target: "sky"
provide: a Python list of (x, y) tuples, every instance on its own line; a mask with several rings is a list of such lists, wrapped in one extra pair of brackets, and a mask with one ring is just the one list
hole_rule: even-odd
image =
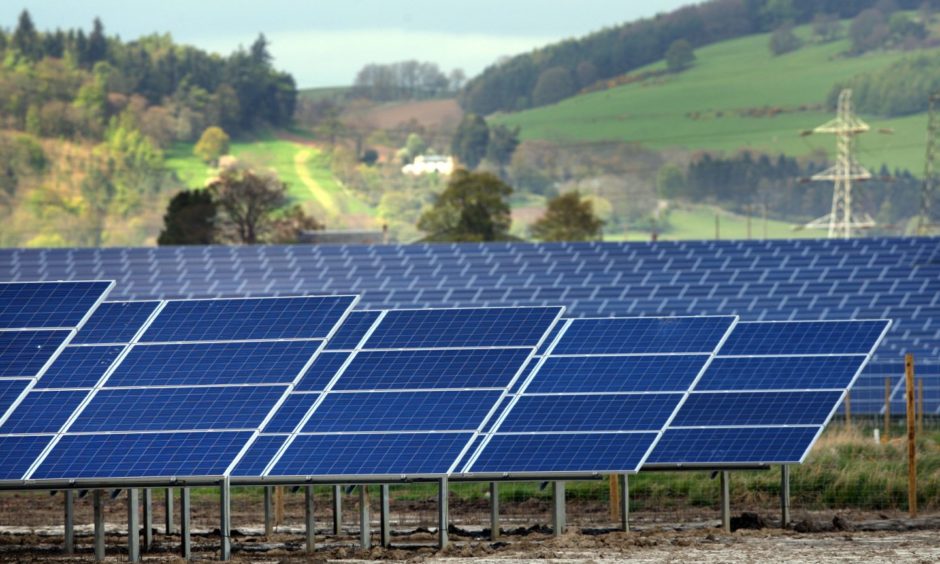
[(361, 67), (369, 63), (388, 63), (410, 59), (435, 62), (446, 72), (458, 67), (471, 77), (501, 57), (517, 54), (556, 41), (674, 9), (690, 0), (474, 0), (465, 4), (425, 0), (399, 2), (392, 0), (246, 0), (162, 0), (146, 4), (129, 0), (30, 0), (4, 0), (0, 5), (0, 28), (13, 29), (21, 10), (27, 8), (39, 30), (80, 27), (88, 30), (95, 15), (102, 19), (107, 33), (128, 40), (152, 33), (170, 33), (178, 41), (225, 54), (241, 46), (249, 46), (261, 31), (268, 38), (276, 66), (293, 74), (300, 88), (349, 85)]

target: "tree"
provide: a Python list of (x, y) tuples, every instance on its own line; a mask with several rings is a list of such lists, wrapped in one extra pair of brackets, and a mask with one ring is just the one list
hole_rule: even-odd
[(665, 57), (667, 68), (670, 72), (679, 72), (687, 68), (692, 65), (696, 58), (691, 45), (686, 39), (680, 39), (673, 42), (666, 51)]
[(583, 241), (600, 240), (602, 236), (602, 228), (605, 222), (596, 216), (591, 200), (581, 198), (580, 192), (572, 191), (558, 196), (550, 200), (545, 214), (533, 223), (530, 229), (532, 236), (541, 241)]
[(432, 208), (421, 215), (417, 223), (417, 228), (427, 234), (424, 240), (435, 242), (476, 242), (510, 240), (511, 213), (508, 199), (513, 189), (495, 175), (488, 173), (476, 173), (461, 169), (453, 174), (445, 190), (436, 198)]
[(785, 23), (773, 32), (770, 37), (769, 46), (772, 53), (777, 56), (782, 55), (797, 50), (801, 45), (801, 40), (794, 34), (792, 24)]
[(458, 127), (452, 142), (451, 152), (465, 166), (469, 169), (474, 169), (485, 156), (489, 139), (489, 129), (484, 119), (476, 114), (469, 113), (465, 115)]
[(157, 239), (158, 245), (171, 245), (210, 244), (214, 242), (215, 226), (217, 207), (212, 198), (212, 193), (207, 190), (196, 189), (181, 191), (170, 200), (164, 219), (164, 228)]
[(228, 153), (230, 138), (220, 127), (212, 126), (205, 129), (193, 150), (193, 154), (202, 160), (207, 163), (216, 163), (221, 156)]
[(838, 38), (842, 31), (842, 26), (837, 15), (833, 14), (829, 14), (817, 13), (814, 17), (812, 23), (812, 32), (819, 42), (827, 42), (832, 41)]
[(312, 217), (306, 214), (300, 205), (294, 205), (286, 210), (274, 220), (271, 232), (267, 242), (275, 244), (292, 244), (297, 243), (300, 235), (304, 232), (324, 229), (324, 225)]
[(849, 35), (852, 45), (852, 53), (859, 54), (882, 46), (891, 34), (884, 15), (876, 9), (867, 9), (858, 14), (852, 21), (849, 30)]
[(20, 14), (17, 26), (12, 37), (12, 46), (24, 56), (31, 60), (39, 60), (42, 56), (40, 39), (30, 15), (28, 11), (24, 9)]
[(502, 125), (496, 124), (489, 130), (489, 140), (486, 152), (486, 158), (502, 167), (508, 165), (511, 161), (514, 153), (519, 144), (519, 134), (520, 130), (519, 126), (512, 128)]
[(264, 243), (277, 227), (275, 213), (288, 203), (287, 189), (285, 184), (273, 175), (261, 175), (249, 170), (226, 170), (208, 186), (220, 214), (220, 219), (216, 233), (219, 240), (245, 244)]
[(571, 96), (577, 91), (577, 86), (572, 74), (567, 68), (561, 66), (557, 66), (545, 70), (540, 74), (538, 79), (532, 92), (532, 101), (533, 105), (538, 106), (546, 105), (554, 103)]
[(96, 17), (93, 23), (93, 30), (88, 39), (87, 53), (88, 57), (88, 63), (92, 65), (107, 58), (107, 39), (104, 33), (104, 27), (100, 19)]

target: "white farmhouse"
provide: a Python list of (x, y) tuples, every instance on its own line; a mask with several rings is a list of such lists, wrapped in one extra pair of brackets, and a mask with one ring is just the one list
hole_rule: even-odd
[(445, 175), (450, 175), (454, 169), (454, 161), (451, 156), (433, 155), (420, 155), (415, 158), (413, 162), (402, 167), (402, 173), (416, 176), (434, 173)]

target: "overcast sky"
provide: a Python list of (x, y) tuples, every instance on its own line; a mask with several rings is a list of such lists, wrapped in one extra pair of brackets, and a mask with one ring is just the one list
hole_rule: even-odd
[(260, 31), (266, 34), (277, 67), (292, 72), (300, 87), (343, 85), (351, 83), (358, 69), (367, 63), (416, 59), (438, 63), (445, 72), (460, 67), (471, 77), (502, 56), (516, 54), (564, 38), (579, 36), (594, 30), (662, 12), (691, 2), (687, 0), (638, 1), (634, 0), (474, 0), (465, 3), (422, 0), (403, 2), (384, 0), (269, 0), (248, 2), (244, 0), (160, 0), (149, 4), (131, 0), (31, 0), (3, 0), (0, 4), (0, 25), (9, 30), (15, 27), (19, 11), (28, 8), (39, 30), (76, 27), (90, 29), (93, 17), (100, 16), (109, 35), (116, 34), (126, 40), (155, 32), (172, 34), (176, 40), (223, 53), (251, 44)]

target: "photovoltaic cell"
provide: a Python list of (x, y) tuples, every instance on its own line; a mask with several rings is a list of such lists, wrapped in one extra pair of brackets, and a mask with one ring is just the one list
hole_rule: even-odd
[(7, 410), (26, 388), (29, 382), (26, 380), (0, 380), (0, 415), (4, 414)]
[(472, 437), (472, 433), (383, 433), (379, 434), (321, 435), (298, 435), (268, 476), (325, 475), (344, 475), (363, 476), (372, 475), (445, 474)]
[(659, 432), (682, 398), (682, 394), (650, 394), (639, 395), (522, 396), (498, 430), (502, 433), (513, 432), (573, 432), (638, 430)]
[(107, 281), (87, 282), (0, 283), (0, 328), (17, 328), (76, 327), (85, 316), (108, 291), (112, 283)]
[(486, 388), (507, 386), (529, 356), (530, 349), (491, 349), (490, 350), (364, 351), (358, 354), (343, 373), (333, 389), (338, 390), (442, 388)]
[(716, 358), (696, 385), (696, 390), (745, 390), (782, 389), (828, 389), (848, 387), (864, 360), (863, 356), (834, 356), (832, 357), (754, 357)]
[(305, 373), (302, 379), (295, 388), (296, 391), (323, 391), (349, 357), (351, 353), (341, 352), (321, 352), (317, 357), (309, 368)]
[(287, 435), (260, 435), (252, 444), (232, 472), (231, 476), (254, 477), (261, 476), (268, 464), (272, 460), (287, 438)]
[(304, 367), (320, 346), (322, 341), (306, 341), (254, 342), (151, 345), (139, 345), (134, 347), (108, 380), (107, 387), (136, 386), (190, 386), (194, 385), (288, 383), (298, 377)]
[(260, 386), (252, 387), (182, 388), (100, 390), (70, 428), (68, 432), (134, 431), (148, 431), (246, 429), (258, 427), (264, 418), (286, 390), (286, 386)]
[(123, 350), (124, 346), (66, 346), (54, 362), (37, 382), (36, 388), (42, 389), (63, 388), (93, 388)]
[(140, 342), (217, 341), (277, 339), (324, 339), (356, 299), (350, 296), (330, 296), (269, 299), (247, 299), (172, 301), (167, 304), (143, 335)]
[(143, 301), (141, 302), (104, 302), (97, 308), (70, 343), (74, 344), (106, 344), (129, 343), (159, 305), (159, 301)]
[(487, 347), (536, 346), (561, 312), (561, 307), (521, 307), (515, 308), (440, 310), (406, 310), (390, 311), (369, 338), (364, 349)]
[(180, 476), (221, 476), (252, 434), (249, 432), (181, 432), (177, 433), (149, 433), (66, 435), (50, 453), (33, 475), (31, 479), (56, 479), (157, 477)]
[(380, 314), (380, 311), (352, 311), (347, 317), (327, 345), (327, 350), (352, 350), (356, 347)]
[(0, 480), (20, 480), (52, 438), (48, 436), (14, 436), (12, 437), (0, 437)]
[(738, 324), (721, 349), (721, 356), (738, 355), (781, 355), (832, 354), (836, 355), (857, 354), (868, 354), (872, 346), (876, 343), (888, 324), (885, 320), (868, 321), (776, 323), (747, 322)]
[(84, 391), (39, 392), (33, 391), (26, 395), (23, 401), (19, 403), (8, 419), (0, 428), (0, 434), (56, 433), (88, 394)]
[(647, 460), (646, 464), (675, 464), (677, 460), (685, 464), (741, 464), (800, 463), (804, 452), (810, 447), (819, 427), (776, 427), (768, 428), (668, 429)]
[(710, 353), (734, 321), (734, 317), (686, 317), (682, 318), (635, 318), (579, 319), (574, 320), (553, 351), (552, 355), (581, 354), (597, 355), (602, 354), (683, 353)]
[(456, 392), (430, 391), (423, 392), (343, 393), (329, 393), (302, 430), (306, 433), (323, 432), (405, 431), (443, 431), (476, 429), (501, 395), (501, 391)]
[(266, 433), (292, 433), (302, 419), (319, 397), (321, 394), (297, 393), (293, 393), (288, 395), (285, 401), (278, 409), (263, 430)]
[(680, 356), (643, 356), (631, 357), (613, 356), (549, 357), (540, 368), (538, 376), (528, 385), (527, 393), (552, 393), (686, 391), (709, 359), (709, 355), (684, 355)]
[(70, 330), (40, 330), (38, 331), (0, 331), (0, 377), (35, 377), (46, 363), (69, 336)]
[(803, 424), (822, 425), (842, 397), (842, 391), (817, 392), (713, 392), (693, 393), (684, 404), (673, 421), (670, 427), (699, 426), (747, 425), (799, 425)]
[(472, 467), (474, 473), (507, 472), (521, 473), (570, 472), (633, 472), (638, 466), (658, 433), (583, 433), (561, 434), (495, 434)]

